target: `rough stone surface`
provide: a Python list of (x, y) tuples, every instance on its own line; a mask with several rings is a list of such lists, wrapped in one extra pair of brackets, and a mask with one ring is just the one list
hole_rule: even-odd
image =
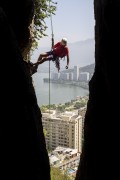
[[(41, 113), (37, 103), (37, 101), (29, 70), (27, 64), (23, 60), (21, 53), (18, 39), (18, 35), (22, 31), (16, 31), (13, 25), (15, 22), (12, 24), (10, 16), (5, 12), (8, 12), (3, 5), (1, 0), (0, 5), (0, 60), (1, 74), (0, 102), (1, 106), (0, 111), (0, 180), (30, 180), (28, 179), (37, 180), (50, 180), (50, 171), (49, 160), (46, 148), (41, 119)], [(5, 1), (5, 6), (7, 6), (8, 1)], [(17, 1), (15, 2), (20, 3), (24, 1)], [(22, 13), (22, 5), (21, 7), (21, 15)], [(10, 2), (13, 3), (13, 1)]]
[(89, 88), (90, 92), (86, 115), (85, 114), (84, 144), (81, 158), (78, 170), (76, 177), (76, 180), (91, 180), (116, 179), (120, 179), (119, 167), (118, 162), (119, 164), (119, 150), (118, 146), (119, 142), (119, 106), (120, 105), (116, 104), (120, 102), (119, 74), (120, 70), (119, 66), (120, 52), (120, 45), (119, 47), (120, 39), (120, 28), (119, 24), (120, 6), (120, 0), (94, 0), (95, 16), (95, 70), (94, 74), (89, 84)]

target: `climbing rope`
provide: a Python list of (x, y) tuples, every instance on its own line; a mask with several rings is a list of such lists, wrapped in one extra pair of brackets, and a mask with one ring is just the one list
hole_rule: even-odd
[[(51, 37), (52, 35), (51, 41), (52, 39), (51, 49), (51, 51), (54, 45), (54, 38), (53, 27), (52, 16), (51, 9), (50, 11), (50, 16), (51, 30), (51, 34), (52, 32)], [(50, 86), (50, 59), (49, 62), (49, 115), (50, 113), (50, 106), (51, 102), (50, 95), (51, 97), (50, 93), (51, 93), (50, 89), (51, 91)], [(49, 0), (49, 10), (51, 6), (50, 4), (51, 0)]]

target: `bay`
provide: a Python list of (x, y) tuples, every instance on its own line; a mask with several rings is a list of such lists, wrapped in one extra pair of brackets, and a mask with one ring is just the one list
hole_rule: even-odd
[(71, 85), (63, 84), (50, 83), (50, 87), (49, 84), (49, 83), (43, 81), (44, 78), (49, 78), (49, 74), (47, 73), (36, 73), (31, 77), (33, 78), (33, 82), (36, 94), (37, 100), (39, 106), (46, 105), (48, 105), (50, 101), (50, 104), (61, 104), (66, 102), (70, 102), (72, 100), (77, 98), (77, 96), (81, 96), (81, 97), (85, 96), (89, 94), (89, 91), (80, 87), (75, 86)]

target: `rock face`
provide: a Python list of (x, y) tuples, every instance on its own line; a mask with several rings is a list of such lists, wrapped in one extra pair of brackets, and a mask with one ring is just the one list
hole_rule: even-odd
[[(20, 14), (24, 15), (24, 11), (22, 11), (22, 6), (24, 10), (24, 3), (26, 2), (27, 9), (25, 13), (26, 15), (31, 14), (29, 11), (29, 7), (32, 7), (32, 0), (20, 0), (16, 1), (15, 5), (19, 8), (19, 2), (21, 8), (19, 12), (13, 5), (15, 1), (10, 1), (5, 0), (5, 4), (2, 0), (0, 2), (0, 56), (1, 78), (0, 105), (1, 103), (0, 114), (0, 168), (0, 180), (25, 180), (29, 179), (36, 180), (50, 180), (50, 171), (49, 160), (46, 148), (41, 119), (41, 113), (37, 103), (35, 92), (32, 84), (32, 80), (27, 64), (23, 60), (20, 49), (20, 42), (24, 42), (23, 38), (23, 34), (22, 27), (20, 30), (16, 24), (20, 23), (23, 28), (24, 29), (30, 22), (25, 22), (23, 17), (21, 18)], [(16, 14), (13, 13), (16, 12)]]
[(119, 76), (119, 59), (120, 45), (119, 47), (120, 39), (120, 28), (119, 24), (120, 4), (120, 0), (94, 0), (95, 20), (96, 21), (95, 28), (95, 71), (93, 76), (89, 84), (89, 91), (90, 89), (89, 99), (87, 107), (87, 111), (85, 116), (84, 133), (84, 143), (80, 163), (76, 177), (76, 180), (88, 180), (109, 179), (110, 176), (113, 179), (120, 179), (120, 174), (118, 170), (119, 165), (117, 165), (117, 160), (119, 163), (119, 152), (118, 148), (119, 136), (119, 107), (117, 104), (120, 100)]

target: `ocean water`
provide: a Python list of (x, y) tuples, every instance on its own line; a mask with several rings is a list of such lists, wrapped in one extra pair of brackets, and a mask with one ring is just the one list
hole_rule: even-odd
[(49, 84), (49, 83), (43, 81), (44, 78), (49, 78), (49, 74), (47, 73), (36, 73), (32, 76), (33, 78), (33, 82), (37, 98), (38, 104), (39, 106), (44, 105), (50, 104), (58, 104), (62, 103), (69, 102), (74, 99), (76, 99), (77, 96), (82, 96), (82, 97), (89, 94), (89, 91), (80, 87), (70, 85), (62, 84), (50, 83), (50, 87)]

